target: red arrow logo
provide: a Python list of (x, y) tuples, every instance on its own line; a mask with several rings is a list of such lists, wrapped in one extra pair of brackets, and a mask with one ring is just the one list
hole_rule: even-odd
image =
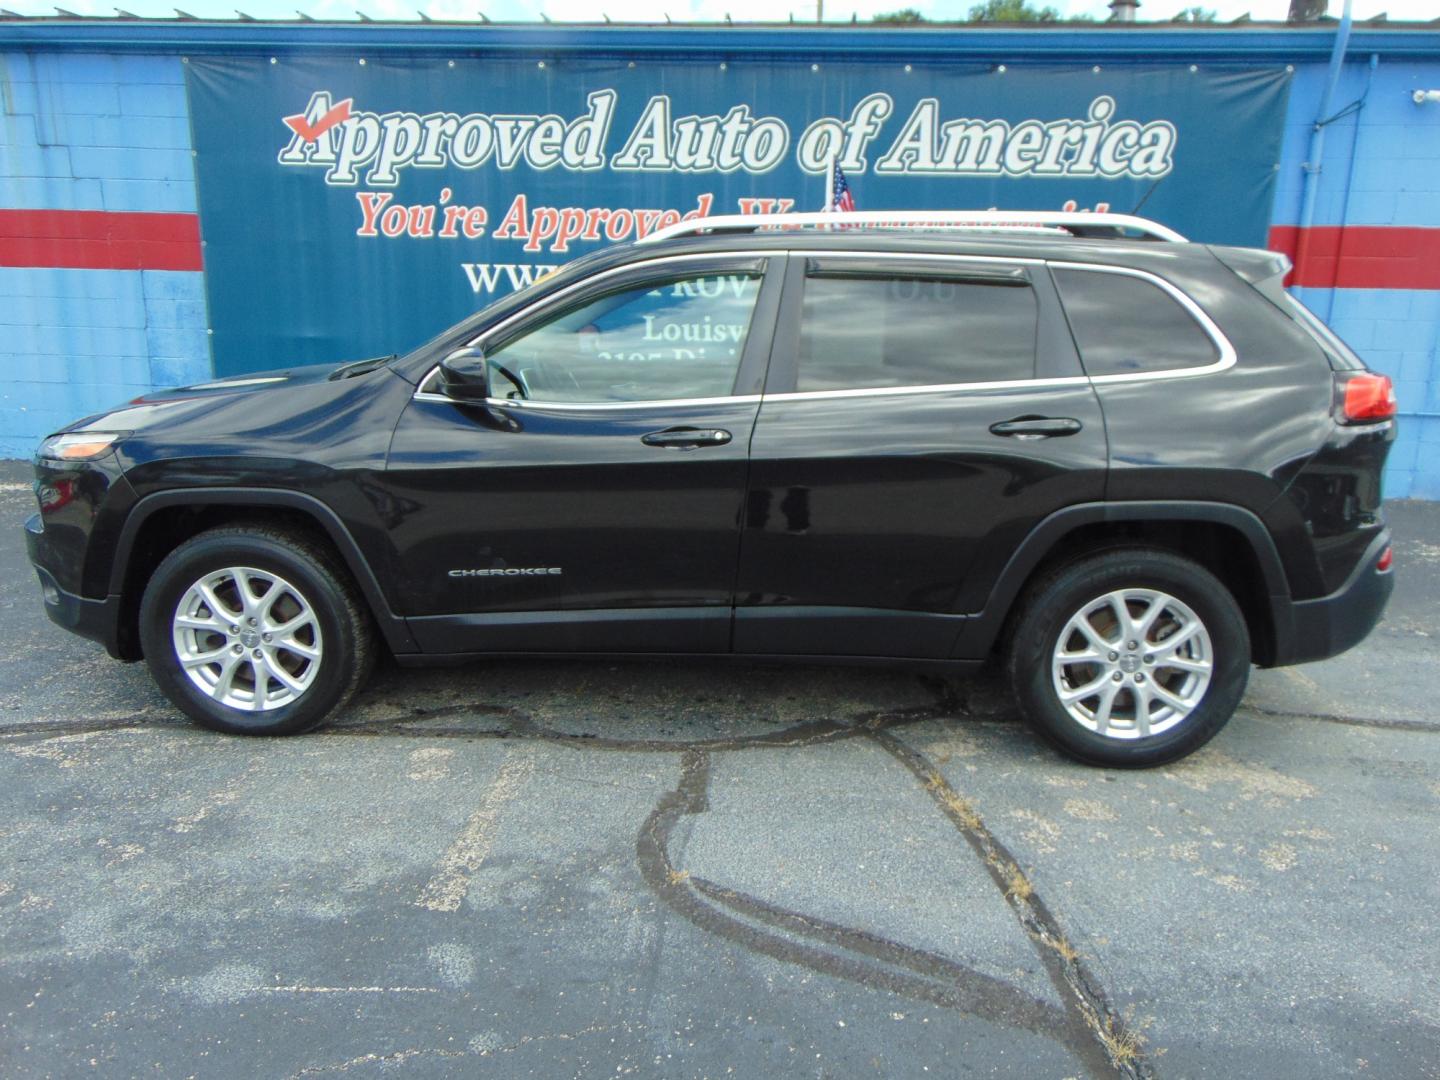
[(350, 118), (353, 98), (343, 100), (335, 105), (319, 118), (313, 125), (309, 123), (303, 113), (286, 117), (282, 121), (306, 142), (314, 142), (331, 127), (344, 122)]

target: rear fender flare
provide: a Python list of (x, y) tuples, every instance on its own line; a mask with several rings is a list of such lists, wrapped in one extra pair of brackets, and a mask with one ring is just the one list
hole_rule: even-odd
[(1266, 586), (1266, 602), (1277, 646), (1283, 654), (1285, 644), (1295, 636), (1291, 594), (1281, 558), (1271, 535), (1257, 514), (1234, 504), (1157, 500), (1147, 501), (1078, 504), (1056, 511), (1037, 524), (1015, 551), (999, 575), (982, 610), (970, 616), (957, 642), (955, 657), (979, 657), (992, 649), (1022, 588), (1041, 563), (1070, 531), (1091, 524), (1150, 521), (1214, 523), (1231, 527), (1244, 537), (1256, 559)]

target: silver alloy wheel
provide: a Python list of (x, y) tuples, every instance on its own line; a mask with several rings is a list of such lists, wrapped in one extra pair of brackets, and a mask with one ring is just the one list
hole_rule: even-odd
[(1052, 681), (1059, 700), (1070, 716), (1087, 730), (1109, 738), (1130, 740), (1162, 734), (1183, 721), (1200, 703), (1210, 683), (1214, 660), (1212, 643), (1205, 625), (1191, 608), (1171, 595), (1153, 589), (1124, 589), (1107, 593), (1085, 604), (1068, 620), (1056, 643), (1052, 663)]
[(323, 647), (319, 621), (308, 601), (294, 585), (272, 572), (249, 567), (229, 567), (206, 574), (185, 592), (175, 610), (171, 631), (177, 658), (190, 681), (206, 695), (231, 708), (248, 712), (274, 710), (294, 703), (313, 682), (320, 668)]

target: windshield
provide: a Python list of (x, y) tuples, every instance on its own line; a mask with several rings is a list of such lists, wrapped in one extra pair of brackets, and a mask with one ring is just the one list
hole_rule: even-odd
[[(477, 336), (481, 327), (494, 322), (508, 312), (517, 310), (556, 284), (559, 279), (573, 277), (590, 263), (614, 252), (615, 248), (607, 248), (576, 259), (549, 273), (538, 277), (520, 289), (498, 298), (460, 322), (449, 326), (433, 338), (401, 355), (391, 366), (395, 369), (403, 367), (414, 358), (431, 355), (468, 344)], [(412, 383), (424, 372), (413, 373)]]

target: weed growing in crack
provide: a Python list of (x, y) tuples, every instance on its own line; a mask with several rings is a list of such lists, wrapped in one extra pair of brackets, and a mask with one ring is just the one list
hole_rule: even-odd
[(1148, 1041), (1143, 1032), (1153, 1021), (1152, 1017), (1138, 1023), (1134, 1022), (1134, 1006), (1126, 1008), (1122, 1018), (1107, 1016), (1098, 1035), (1105, 1049), (1117, 1066), (1123, 1067), (1131, 1065), (1140, 1059), (1142, 1051)]
[(1012, 865), (1007, 871), (1005, 891), (1006, 896), (1018, 901), (1028, 900), (1033, 894), (1033, 887), (1030, 881), (1017, 866)]
[(941, 800), (945, 807), (968, 829), (977, 830), (983, 825), (978, 813), (966, 801), (953, 791), (942, 792)]
[(1080, 953), (1064, 938), (1050, 938), (1046, 937), (1045, 943), (1066, 961), (1072, 963), (1079, 959)]

